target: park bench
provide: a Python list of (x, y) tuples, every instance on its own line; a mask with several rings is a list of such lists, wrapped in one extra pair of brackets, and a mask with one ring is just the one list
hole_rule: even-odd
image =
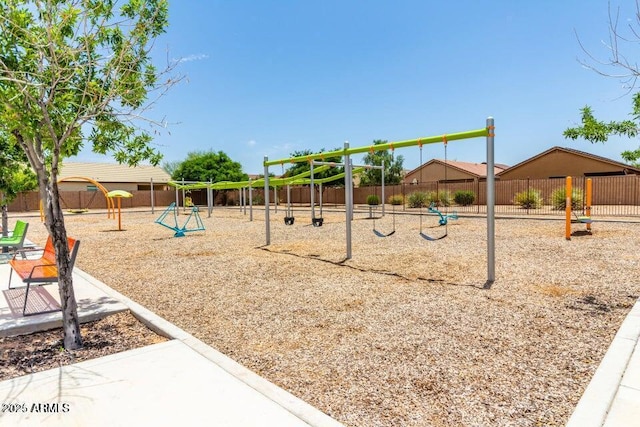
[[(29, 291), (31, 285), (38, 285), (49, 284), (58, 282), (58, 273), (53, 242), (51, 236), (49, 236), (44, 249), (36, 249), (36, 251), (42, 251), (40, 258), (26, 258), (26, 251), (34, 251), (24, 249), (20, 251), (22, 258), (17, 258), (18, 252), (15, 253), (13, 258), (9, 262), (11, 268), (9, 280), (9, 289), (11, 289), (11, 282), (14, 271), (26, 286), (23, 309), (23, 316), (59, 311), (58, 309), (26, 314)], [(68, 238), (68, 242), (70, 254), (70, 268), (73, 270), (80, 242), (80, 241), (72, 238)]]
[(25, 240), (28, 227), (29, 224), (20, 220), (17, 220), (15, 225), (11, 236), (4, 237), (0, 237), (0, 248), (7, 248), (11, 251), (16, 251), (23, 248)]

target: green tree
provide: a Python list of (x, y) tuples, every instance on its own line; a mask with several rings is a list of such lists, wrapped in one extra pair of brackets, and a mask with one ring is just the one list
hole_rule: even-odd
[[(290, 177), (295, 176), (310, 170), (310, 162), (300, 162), (292, 165), (288, 168), (284, 174), (284, 177)], [(336, 166), (323, 171), (317, 172), (314, 171), (314, 179), (322, 179), (337, 175), (345, 171), (343, 166)], [(321, 150), (315, 153), (308, 149), (295, 151), (290, 153), (290, 157), (301, 157), (319, 153), (325, 152), (324, 147)], [(342, 157), (340, 156), (326, 157), (323, 161), (338, 163), (342, 162)], [(331, 182), (335, 185), (344, 185), (344, 179), (341, 179)], [(342, 148), (337, 148), (331, 151), (338, 151)], [(315, 165), (314, 169), (320, 167)]]
[[(563, 134), (565, 138), (574, 139), (582, 138), (592, 143), (605, 142), (613, 135), (633, 138), (637, 136), (640, 130), (638, 124), (640, 121), (640, 93), (636, 93), (633, 97), (633, 120), (614, 121), (606, 122), (596, 119), (590, 106), (587, 106), (581, 109), (581, 126), (566, 129)], [(621, 153), (622, 158), (629, 163), (640, 168), (640, 148), (635, 150), (626, 150)]]
[(242, 171), (242, 167), (240, 163), (232, 160), (227, 154), (222, 151), (215, 152), (213, 151), (199, 151), (188, 153), (187, 157), (174, 171), (172, 175), (173, 180), (179, 180), (203, 182), (207, 182), (211, 179), (213, 183), (224, 181), (236, 182), (248, 180), (248, 175)]
[(169, 176), (173, 176), (174, 173), (176, 169), (180, 166), (181, 162), (179, 161), (167, 161), (162, 164), (162, 168)]
[[(631, 49), (640, 42), (640, 2), (636, 2), (634, 17), (626, 21), (624, 26), (621, 30), (618, 25), (619, 19), (619, 10), (613, 14), (611, 10), (611, 5), (609, 5), (609, 43), (605, 45), (608, 52), (608, 59), (603, 61), (595, 58), (580, 42), (582, 49), (596, 65), (592, 65), (590, 62), (580, 61), (583, 66), (602, 76), (619, 79), (631, 94), (640, 75), (640, 69), (637, 62), (621, 51), (625, 45), (631, 45)], [(635, 139), (640, 130), (640, 93), (635, 93), (632, 97), (632, 106), (631, 119), (605, 122), (596, 118), (591, 107), (586, 106), (581, 109), (581, 125), (566, 129), (563, 134), (565, 138), (576, 140), (582, 138), (592, 143), (604, 143), (612, 136), (624, 136)], [(621, 153), (623, 159), (636, 167), (640, 167), (640, 148), (633, 150), (627, 150)]]
[(145, 117), (148, 95), (161, 96), (176, 80), (158, 71), (151, 62), (150, 50), (155, 38), (165, 31), (168, 21), (168, 5), (166, 0), (132, 0), (121, 2), (110, 0), (5, 0), (0, 5), (0, 134), (9, 138), (9, 145), (17, 144), (25, 153), (32, 168), (36, 173), (45, 216), (45, 224), (54, 244), (59, 277), (59, 288), (63, 315), (64, 347), (72, 350), (82, 346), (67, 243), (67, 233), (57, 185), (60, 161), (78, 153), (86, 140), (91, 143), (94, 152), (113, 155), (117, 161), (133, 166), (145, 159), (156, 165), (161, 159), (160, 153), (150, 147), (151, 136), (133, 124), (135, 119)]
[[(363, 161), (366, 165), (375, 166), (380, 166), (384, 163), (384, 171), (385, 185), (389, 185), (398, 184), (402, 181), (403, 175), (402, 176), (404, 157), (401, 155), (396, 156), (391, 152), (384, 150), (374, 150), (363, 157)], [(379, 169), (369, 169), (362, 174), (360, 184), (364, 186), (369, 185), (381, 185), (382, 181), (382, 171)], [(372, 143), (376, 145), (388, 143), (384, 140), (376, 140)]]
[(17, 196), (21, 192), (34, 190), (37, 186), (37, 178), (29, 166), (24, 152), (14, 144), (9, 144), (7, 138), (0, 137), (0, 207), (2, 211), (2, 235), (6, 237), (8, 230), (8, 216), (7, 207)]

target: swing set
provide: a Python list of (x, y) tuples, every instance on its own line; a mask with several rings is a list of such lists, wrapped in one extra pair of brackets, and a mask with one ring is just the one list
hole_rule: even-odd
[[(436, 203), (432, 202), (428, 208), (428, 212), (439, 216), (438, 224), (445, 227), (445, 231), (444, 234), (437, 236), (428, 235), (424, 230), (423, 223), (423, 217), (422, 204), (420, 204), (420, 212), (419, 216), (420, 220), (420, 228), (419, 235), (424, 239), (428, 241), (436, 241), (447, 237), (448, 233), (448, 227), (447, 227), (449, 220), (457, 220), (458, 218), (457, 211), (450, 214), (447, 212), (443, 213), (436, 208)], [(375, 217), (373, 224), (373, 233), (377, 236), (382, 238), (391, 236), (396, 233), (395, 216), (395, 205), (393, 205), (392, 217), (393, 219), (393, 226), (392, 231), (388, 233), (384, 233), (376, 229), (375, 224)], [(446, 185), (448, 180), (447, 173), (448, 168), (447, 151), (447, 135), (442, 135), (442, 141), (444, 145), (444, 181)], [(420, 165), (423, 166), (423, 145), (420, 140), (418, 144), (420, 151)], [(390, 148), (392, 152), (392, 160), (393, 158), (394, 148), (392, 144)], [(384, 187), (384, 168), (382, 174), (382, 182)], [(421, 177), (421, 182), (423, 182), (422, 176), (423, 170), (422, 167), (420, 171)], [(449, 205), (448, 201), (444, 203), (445, 208)], [(448, 191), (445, 191), (445, 196), (448, 197)]]
[[(268, 156), (264, 156), (265, 222), (265, 247), (271, 244), (270, 204), (268, 190), (270, 185), (269, 172), (269, 166), (273, 166), (288, 162), (294, 163), (319, 159), (326, 157), (344, 157), (345, 171), (345, 215), (346, 255), (345, 260), (352, 259), (352, 236), (353, 204), (353, 188), (351, 155), (365, 153), (371, 150), (386, 150), (442, 142), (446, 143), (450, 141), (482, 137), (486, 137), (487, 169), (487, 191), (486, 195), (487, 217), (487, 284), (493, 283), (495, 279), (495, 183), (494, 160), (494, 145), (495, 133), (494, 118), (488, 117), (484, 128), (463, 132), (453, 133), (416, 139), (351, 148), (346, 141), (343, 149), (279, 160), (269, 160)], [(427, 240), (437, 240), (422, 232), (422, 225), (420, 235)], [(447, 234), (446, 221), (445, 225), (445, 234), (437, 239), (443, 238)]]

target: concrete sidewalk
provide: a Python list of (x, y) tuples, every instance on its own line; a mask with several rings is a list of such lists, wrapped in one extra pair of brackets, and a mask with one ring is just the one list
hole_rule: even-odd
[[(172, 340), (166, 342), (0, 382), (0, 425), (91, 426), (211, 425), (226, 426), (341, 426), (337, 421), (235, 362), (194, 337), (76, 268), (74, 272), (74, 284), (82, 322), (91, 321), (109, 314), (128, 309), (147, 326)], [(61, 321), (61, 312), (22, 317), (23, 292), (11, 290), (0, 296), (0, 336), (8, 336), (58, 327)], [(35, 293), (29, 309), (51, 308), (60, 303), (56, 285), (43, 287)], [(0, 284), (6, 290), (10, 268), (6, 263), (0, 266)]]
[(566, 427), (619, 427), (640, 426), (640, 299), (634, 306), (623, 322), (598, 368), (575, 409)]

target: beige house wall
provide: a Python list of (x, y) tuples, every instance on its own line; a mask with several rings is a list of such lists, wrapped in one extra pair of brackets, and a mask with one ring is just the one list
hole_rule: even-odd
[(534, 179), (571, 176), (583, 176), (586, 174), (621, 172), (624, 168), (620, 166), (562, 151), (553, 151), (529, 162), (525, 163), (520, 166), (512, 167), (499, 175), (500, 180), (525, 179), (529, 178)]
[[(90, 182), (65, 182), (67, 181), (58, 183), (59, 191), (87, 191), (95, 186)], [(117, 190), (122, 190), (130, 192), (138, 190), (138, 183), (116, 183), (100, 182), (108, 191)], [(150, 185), (147, 182), (146, 185)]]
[(427, 182), (443, 180), (445, 179), (445, 168), (446, 170), (446, 174), (447, 180), (472, 180), (478, 177), (474, 175), (456, 168), (449, 167), (445, 167), (443, 163), (435, 163), (426, 164), (420, 169), (407, 174), (403, 180), (405, 184), (410, 184), (416, 180), (416, 182)]

